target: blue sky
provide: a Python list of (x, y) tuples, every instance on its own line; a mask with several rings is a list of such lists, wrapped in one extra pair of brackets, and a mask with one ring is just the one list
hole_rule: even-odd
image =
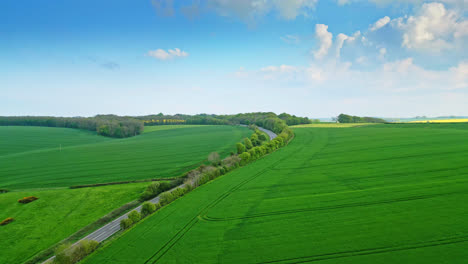
[(437, 2), (412, 0), (341, 0), (335, 1), (313, 0), (241, 0), (171, 1), (165, 0), (125, 1), (121, 0), (105, 1), (27, 1), (4, 0), (0, 4), (0, 115), (27, 115), (88, 116), (103, 113), (134, 115), (158, 113), (211, 113), (224, 114), (258, 111), (286, 112), (307, 117), (331, 117), (343, 112), (349, 114), (392, 117), (455, 115), (468, 115), (468, 39), (467, 0), (445, 0)]

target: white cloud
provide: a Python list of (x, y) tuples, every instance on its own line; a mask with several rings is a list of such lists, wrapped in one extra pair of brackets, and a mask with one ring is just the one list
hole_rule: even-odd
[(160, 60), (165, 60), (172, 59), (176, 57), (186, 57), (190, 55), (188, 53), (177, 48), (173, 49), (170, 49), (166, 51), (167, 50), (159, 49), (147, 52), (147, 56), (153, 57)]
[(314, 56), (316, 59), (320, 59), (327, 55), (328, 51), (332, 44), (332, 35), (328, 30), (328, 26), (323, 24), (316, 24), (316, 36), (320, 42), (320, 46), (318, 50), (313, 52)]
[(298, 36), (294, 35), (286, 35), (280, 38), (282, 39), (282, 40), (287, 43), (292, 44), (296, 44), (300, 42), (300, 38)]
[(384, 59), (387, 52), (386, 48), (380, 48), (379, 51), (379, 59), (383, 60)]
[(441, 3), (424, 3), (417, 15), (404, 18), (398, 18), (391, 24), (403, 31), (403, 37), (402, 46), (411, 49), (424, 51), (437, 52), (448, 49), (453, 48), (454, 43), (457, 39), (468, 35), (468, 30), (467, 28), (468, 22), (454, 10), (448, 9)]
[(243, 20), (248, 21), (254, 20), (259, 17), (261, 17), (274, 10), (278, 12), (283, 19), (291, 20), (300, 15), (308, 16), (308, 12), (314, 9), (318, 0), (291, 0), (287, 1), (281, 0), (238, 0), (234, 1), (228, 0), (208, 0), (207, 4), (209, 8), (215, 10), (219, 15), (233, 17), (238, 17)]
[(382, 18), (377, 21), (370, 27), (370, 31), (375, 31), (383, 27), (389, 23), (390, 22), (390, 18), (387, 16), (386, 16)]
[(362, 32), (358, 31), (354, 33), (353, 36), (347, 36), (346, 34), (340, 33), (337, 36), (335, 41), (336, 51), (336, 57), (339, 58), (341, 54), (341, 50), (345, 42), (350, 43), (356, 40), (361, 34), (361, 33)]
[(273, 5), (279, 12), (281, 16), (282, 17), (289, 20), (294, 19), (300, 14), (302, 9), (302, 15), (307, 16), (307, 12), (304, 11), (309, 11), (314, 9), (316, 5), (318, 0), (291, 0), (287, 1), (281, 0), (272, 0), (273, 4)]

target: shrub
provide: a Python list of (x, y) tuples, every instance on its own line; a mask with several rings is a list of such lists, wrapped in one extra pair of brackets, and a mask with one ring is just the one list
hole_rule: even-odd
[(142, 205), (141, 214), (144, 217), (156, 211), (156, 205), (150, 202), (146, 202)]
[(257, 134), (253, 133), (255, 134), (252, 134), (250, 139), (252, 143), (253, 146), (257, 146), (260, 145), (260, 142)]
[(25, 197), (21, 199), (18, 200), (19, 203), (26, 204), (34, 201), (38, 199), (37, 197), (33, 196), (28, 196), (30, 197)]
[(267, 141), (268, 139), (267, 135), (265, 133), (261, 132), (258, 136), (258, 139), (261, 141)]
[(133, 211), (129, 213), (128, 218), (132, 220), (133, 223), (135, 223), (139, 221), (140, 221), (141, 217), (141, 215), (138, 211), (134, 210)]
[(220, 161), (220, 157), (218, 153), (217, 152), (214, 152), (210, 153), (208, 157), (208, 161), (213, 165), (219, 165)]
[(9, 217), (5, 219), (1, 222), (0, 221), (0, 225), (6, 225), (14, 221), (14, 218)]
[(174, 198), (171, 192), (165, 192), (161, 194), (160, 199), (160, 204), (163, 206), (168, 204), (174, 200)]
[(71, 264), (73, 263), (71, 257), (70, 251), (69, 249), (71, 245), (72, 244), (66, 243), (68, 244), (63, 244), (57, 247), (55, 251), (55, 257), (53, 263), (62, 264)]
[(155, 205), (155, 211), (159, 210), (161, 207), (162, 207), (160, 203), (153, 204)]
[(160, 183), (158, 182), (154, 182), (147, 186), (147, 187), (143, 193), (140, 196), (139, 200), (141, 201), (145, 201), (151, 199), (155, 197), (160, 193), (159, 188), (160, 190)]
[(131, 219), (127, 218), (124, 218), (126, 219), (121, 220), (120, 225), (121, 229), (127, 229), (133, 225), (133, 221)]
[(81, 240), (76, 245), (72, 245), (68, 243), (60, 245), (55, 251), (55, 258), (53, 263), (62, 264), (71, 264), (76, 263), (83, 259), (90, 254), (98, 247), (99, 243), (93, 240)]
[(91, 240), (81, 240), (76, 246), (72, 246), (72, 250), (71, 255), (72, 263), (76, 263), (83, 259), (97, 248), (99, 244), (97, 241)]
[(6, 189), (0, 189), (0, 193), (6, 193), (10, 191)]
[(244, 140), (244, 144), (247, 150), (248, 149), (249, 149), (253, 148), (253, 145), (250, 139), (249, 138), (245, 138)]
[(239, 154), (240, 154), (244, 152), (245, 152), (245, 146), (241, 143), (237, 143), (236, 146), (238, 155)]
[(245, 152), (239, 155), (240, 160), (241, 158), (240, 164), (243, 165), (247, 164), (250, 160), (251, 156), (250, 158), (251, 155), (249, 154), (251, 153)]

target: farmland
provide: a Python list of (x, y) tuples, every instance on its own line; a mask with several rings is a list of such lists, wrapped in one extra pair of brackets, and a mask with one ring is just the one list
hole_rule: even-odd
[[(93, 188), (71, 189), (31, 190), (5, 193), (0, 195), (0, 218), (13, 217), (15, 221), (6, 226), (0, 228), (0, 247), (3, 251), (0, 255), (0, 263), (21, 263), (37, 253), (69, 236), (83, 227), (97, 220), (118, 207), (137, 198), (149, 183), (135, 183), (133, 184), (106, 186)], [(17, 199), (32, 195), (39, 197), (39, 199), (29, 204), (18, 204)]]
[[(160, 178), (175, 177), (202, 162), (211, 151), (218, 151), (222, 157), (235, 150), (235, 143), (251, 133), (247, 128), (228, 126), (191, 126), (174, 129), (161, 129), (146, 133), (132, 138), (95, 140), (94, 144), (62, 144), (61, 151), (57, 144), (67, 139), (45, 139), (51, 142), (52, 147), (18, 153), (18, 151), (26, 151), (27, 147), (20, 150), (13, 143), (14, 154), (0, 156), (0, 188), (15, 189), (66, 187), (74, 185)], [(0, 127), (0, 131), (7, 129), (2, 135), (6, 138), (14, 138), (17, 130), (24, 131), (25, 127), (14, 129), (7, 127)], [(33, 128), (37, 130), (45, 129), (52, 130), (57, 128)], [(42, 141), (39, 136), (36, 141)], [(76, 134), (72, 132), (71, 137)]]
[(236, 170), (201, 187), (170, 204), (88, 258), (84, 263), (302, 263), (307, 262), (330, 263), (460, 263), (468, 258), (468, 208), (465, 204), (468, 198), (468, 151), (467, 130), (454, 124), (427, 128), (427, 124), (395, 125), (384, 124), (349, 128), (295, 128), (296, 137), (288, 146), (243, 168)]
[[(147, 186), (149, 182), (123, 184), (88, 188), (71, 189), (67, 188), (73, 185), (159, 178), (176, 177), (190, 168), (204, 161), (210, 152), (217, 151), (224, 157), (235, 150), (235, 143), (252, 133), (249, 129), (243, 127), (225, 126), (178, 126), (150, 127), (142, 135), (124, 139), (115, 139), (99, 136), (92, 132), (65, 128), (31, 127), (12, 127), (0, 127), (0, 188), (7, 188), (10, 192), (0, 194), (0, 220), (10, 217), (16, 219), (11, 223), (0, 228), (1, 247), (0, 263), (20, 263), (69, 236), (126, 203), (137, 199)], [(29, 204), (19, 204), (17, 200), (26, 196), (35, 196), (40, 199)]]

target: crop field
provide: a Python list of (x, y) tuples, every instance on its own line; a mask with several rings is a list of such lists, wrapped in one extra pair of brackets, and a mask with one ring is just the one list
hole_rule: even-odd
[(377, 123), (318, 123), (316, 124), (305, 124), (292, 126), (292, 128), (342, 128), (357, 127), (370, 125), (374, 125)]
[[(97, 220), (111, 211), (126, 203), (136, 199), (149, 183), (135, 183), (133, 184), (117, 185), (77, 189), (63, 189), (16, 191), (0, 194), (0, 221), (8, 217), (12, 217), (16, 220), (5, 226), (0, 226), (0, 263), (21, 263), (41, 251), (69, 236), (85, 226)], [(28, 204), (21, 204), (16, 201), (19, 199), (31, 195), (38, 196), (38, 200)]]
[(75, 129), (61, 128), (38, 127), (16, 126), (0, 126), (0, 157), (7, 155), (9, 155), (31, 151), (36, 151), (46, 149), (59, 149), (61, 144), (63, 148), (73, 146), (84, 144), (89, 144), (109, 141), (113, 139), (99, 136), (95, 133), (88, 131)]
[(406, 126), (381, 125), (345, 128), (295, 128), (296, 137), (288, 146), (247, 166), (225, 175), (191, 192), (160, 210), (86, 259), (85, 263), (321, 263), (464, 263), (468, 257), (468, 169), (468, 130), (451, 125), (431, 128), (415, 125)]
[[(94, 222), (108, 213), (126, 203), (137, 199), (149, 183), (145, 182), (76, 189), (66, 188), (73, 185), (143, 179), (173, 177), (203, 161), (211, 151), (218, 151), (223, 157), (235, 150), (235, 143), (252, 133), (248, 128), (228, 126), (162, 126), (147, 128), (144, 135), (123, 139), (113, 139), (99, 136), (92, 132), (65, 128), (30, 127), (12, 127), (0, 127), (0, 188), (9, 189), (9, 193), (0, 193), (0, 221), (8, 217), (16, 219), (11, 223), (0, 227), (0, 263), (21, 263), (43, 250), (68, 237), (80, 229)], [(40, 199), (29, 204), (20, 204), (17, 200), (27, 196), (35, 196)]]
[[(61, 137), (60, 132), (50, 131), (59, 128), (41, 128), (23, 127), (15, 129), (8, 129), (0, 135), (12, 142), (23, 142), (22, 138), (29, 137), (24, 130), (31, 129), (35, 131), (46, 129), (42, 137), (34, 137), (29, 141), (33, 142), (21, 149), (14, 144), (8, 145), (14, 150), (9, 155), (7, 143), (1, 143), (7, 150), (1, 149), (3, 155), (0, 156), (0, 188), (11, 189), (22, 189), (52, 187), (66, 187), (74, 185), (124, 181), (145, 179), (174, 177), (194, 167), (205, 159), (210, 152), (218, 151), (222, 157), (228, 155), (230, 151), (235, 151), (235, 143), (250, 135), (251, 131), (243, 127), (227, 126), (188, 126), (170, 129), (159, 129), (134, 137), (122, 139), (110, 139), (92, 135), (88, 132), (77, 131), (85, 134), (82, 141), (74, 139), (78, 133), (71, 129), (58, 129), (64, 133)], [(34, 144), (41, 146), (49, 146), (32, 151)], [(46, 138), (44, 143), (38, 143), (42, 138)], [(17, 136), (17, 130), (22, 132)], [(61, 150), (57, 147), (62, 144)]]
[(468, 119), (434, 119), (432, 120), (428, 120), (414, 121), (409, 122), (411, 123), (468, 123)]

